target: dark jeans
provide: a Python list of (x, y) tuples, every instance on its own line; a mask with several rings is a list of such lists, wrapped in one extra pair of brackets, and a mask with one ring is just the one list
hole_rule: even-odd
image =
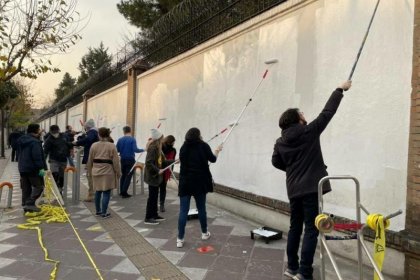
[(12, 163), (14, 161), (18, 161), (18, 158), (19, 154), (17, 149), (13, 148), (12, 147), (11, 159)]
[(160, 196), (159, 201), (161, 206), (162, 204), (162, 207), (165, 203), (166, 195), (166, 191), (167, 183), (164, 179), (164, 182), (159, 186)]
[[(290, 229), (288, 234), (287, 245), (288, 268), (292, 270), (298, 270), (305, 278), (312, 279), (313, 268), (312, 267), (314, 256), (317, 244), (318, 231), (315, 225), (315, 219), (318, 214), (318, 193), (310, 194), (301, 197), (290, 199), (291, 216), (290, 219)], [(300, 240), (303, 229), (303, 224), (305, 224), (305, 228), (301, 251), (301, 258), (299, 264), (298, 249), (299, 251)]]
[(35, 201), (40, 197), (43, 191), (44, 187), (43, 179), (40, 177), (36, 175), (22, 175), (21, 173), (21, 178), (20, 180), (22, 192), (22, 206), (33, 206), (35, 205)]
[[(178, 238), (183, 239), (185, 235), (185, 227), (187, 222), (188, 214), (190, 208), (190, 204), (191, 196), (181, 196), (180, 199), (180, 210), (178, 222)], [(194, 195), (195, 200), (199, 218), (202, 233), (207, 233), (207, 226), (206, 203), (206, 194), (200, 194), (198, 195)]]
[(153, 219), (158, 217), (158, 200), (159, 190), (159, 186), (150, 186), (149, 184), (148, 188), (149, 190), (149, 194), (147, 202), (146, 211), (146, 215), (145, 219)]
[(120, 194), (122, 195), (126, 195), (131, 182), (132, 176), (134, 171), (130, 173), (130, 169), (132, 168), (135, 163), (135, 159), (121, 159), (121, 168), (122, 174), (120, 180)]
[[(109, 203), (110, 198), (111, 190), (106, 190), (108, 191), (96, 191), (95, 194), (95, 202), (96, 212), (99, 213), (106, 214)], [(102, 199), (102, 204), (101, 202)]]

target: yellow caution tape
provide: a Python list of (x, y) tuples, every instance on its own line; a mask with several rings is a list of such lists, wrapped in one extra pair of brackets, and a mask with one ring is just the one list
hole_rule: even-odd
[[(60, 201), (55, 193), (54, 193), (50, 176), (46, 175), (44, 178), (45, 184), (45, 188), (43, 194), (48, 202), (50, 204), (41, 205), (41, 211), (37, 213), (26, 213), (25, 216), (30, 217), (27, 219), (27, 223), (16, 226), (21, 229), (37, 230), (39, 243), (44, 252), (44, 258), (46, 261), (54, 263), (54, 268), (50, 274), (50, 280), (55, 280), (58, 268), (59, 261), (53, 260), (48, 257), (48, 251), (44, 245), (42, 237), (42, 232), (40, 227), (41, 221), (45, 221), (48, 223), (55, 222), (59, 222), (64, 223), (68, 221), (72, 228), (80, 243), (89, 259), (99, 278), (99, 279), (104, 280), (97, 266), (82, 240)], [(60, 206), (55, 206), (51, 205), (54, 198), (55, 198), (59, 205)]]
[[(384, 217), (379, 214), (370, 214), (367, 218), (367, 225), (373, 230), (375, 230), (374, 253), (374, 259), (380, 271), (382, 270), (383, 263), (385, 255), (386, 240), (385, 239), (385, 229), (389, 227), (390, 223), (388, 219), (384, 221)], [(380, 278), (375, 271), (374, 276), (374, 280), (378, 280)]]
[(334, 222), (332, 218), (326, 214), (318, 214), (315, 220), (315, 225), (318, 230), (323, 233), (329, 233), (333, 231), (334, 227)]

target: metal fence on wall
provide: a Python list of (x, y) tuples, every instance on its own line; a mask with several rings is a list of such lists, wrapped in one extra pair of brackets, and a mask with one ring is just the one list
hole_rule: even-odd
[(178, 5), (170, 12), (158, 20), (150, 31), (143, 34), (147, 38), (136, 39), (126, 45), (118, 52), (112, 56), (113, 60), (110, 66), (100, 69), (88, 80), (74, 88), (71, 93), (41, 115), (40, 120), (64, 110), (64, 106), (68, 103), (76, 104), (82, 100), (82, 96), (88, 89), (93, 94), (97, 94), (126, 80), (126, 70), (134, 61), (141, 60), (146, 65), (152, 67), (164, 62), (190, 49), (267, 10), (288, 0), (185, 0)]

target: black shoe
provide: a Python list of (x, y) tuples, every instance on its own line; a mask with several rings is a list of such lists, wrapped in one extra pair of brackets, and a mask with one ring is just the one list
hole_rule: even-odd
[(27, 205), (24, 207), (24, 211), (31, 212), (39, 212), (42, 210), (34, 205)]
[(122, 194), (121, 197), (124, 198), (129, 198), (133, 196), (129, 194), (128, 194)]
[(103, 214), (101, 215), (103, 219), (110, 218), (111, 216), (111, 214), (109, 213), (105, 213), (107, 214)]
[(160, 223), (156, 220), (154, 219), (145, 219), (144, 224), (153, 225), (157, 225)]
[(160, 212), (166, 212), (165, 206), (162, 204), (160, 206)]
[(100, 212), (96, 212), (95, 216), (98, 216), (96, 217), (101, 216), (104, 215)]
[(160, 216), (158, 216), (154, 219), (159, 222), (161, 221), (165, 221), (166, 219)]

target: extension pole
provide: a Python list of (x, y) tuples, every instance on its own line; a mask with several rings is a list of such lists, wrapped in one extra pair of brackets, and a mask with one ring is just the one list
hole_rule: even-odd
[[(238, 124), (246, 109), (251, 102), (254, 96), (257, 92), (262, 83), (266, 77), (269, 69), (267, 68), (264, 73), (262, 77), (254, 91), (244, 107), (241, 112), (239, 116), (235, 122), (231, 125), (231, 130), (230, 128), (229, 132), (221, 144), (223, 144), (226, 142), (233, 130)], [(273, 59), (271, 60), (265, 61), (265, 64), (269, 66), (268, 67), (278, 62), (278, 60), (277, 59)], [(174, 163), (170, 165), (163, 169), (163, 171), (167, 170), (167, 169), (172, 167), (176, 162), (176, 160)]]
[[(256, 88), (254, 90), (252, 94), (240, 113), (238, 117), (231, 128), (226, 136), (223, 140), (221, 144), (223, 145), (228, 139), (230, 136), (232, 132), (239, 122), (248, 106), (252, 102), (253, 98), (258, 91), (258, 90), (262, 83), (265, 79), (268, 73), (268, 68), (267, 68), (264, 73)], [(278, 62), (278, 60), (276, 59), (271, 59), (273, 60), (266, 61), (265, 64), (267, 64), (269, 66), (273, 64)]]
[(358, 62), (363, 49), (367, 38), (370, 31), (371, 26), (373, 22), (374, 18), (376, 14), (377, 9), (380, 2), (380, 0), (377, 0), (377, 2), (372, 16), (369, 23), (368, 28), (366, 32), (359, 50), (355, 61), (354, 63), (350, 74), (348, 80), (351, 81)]

